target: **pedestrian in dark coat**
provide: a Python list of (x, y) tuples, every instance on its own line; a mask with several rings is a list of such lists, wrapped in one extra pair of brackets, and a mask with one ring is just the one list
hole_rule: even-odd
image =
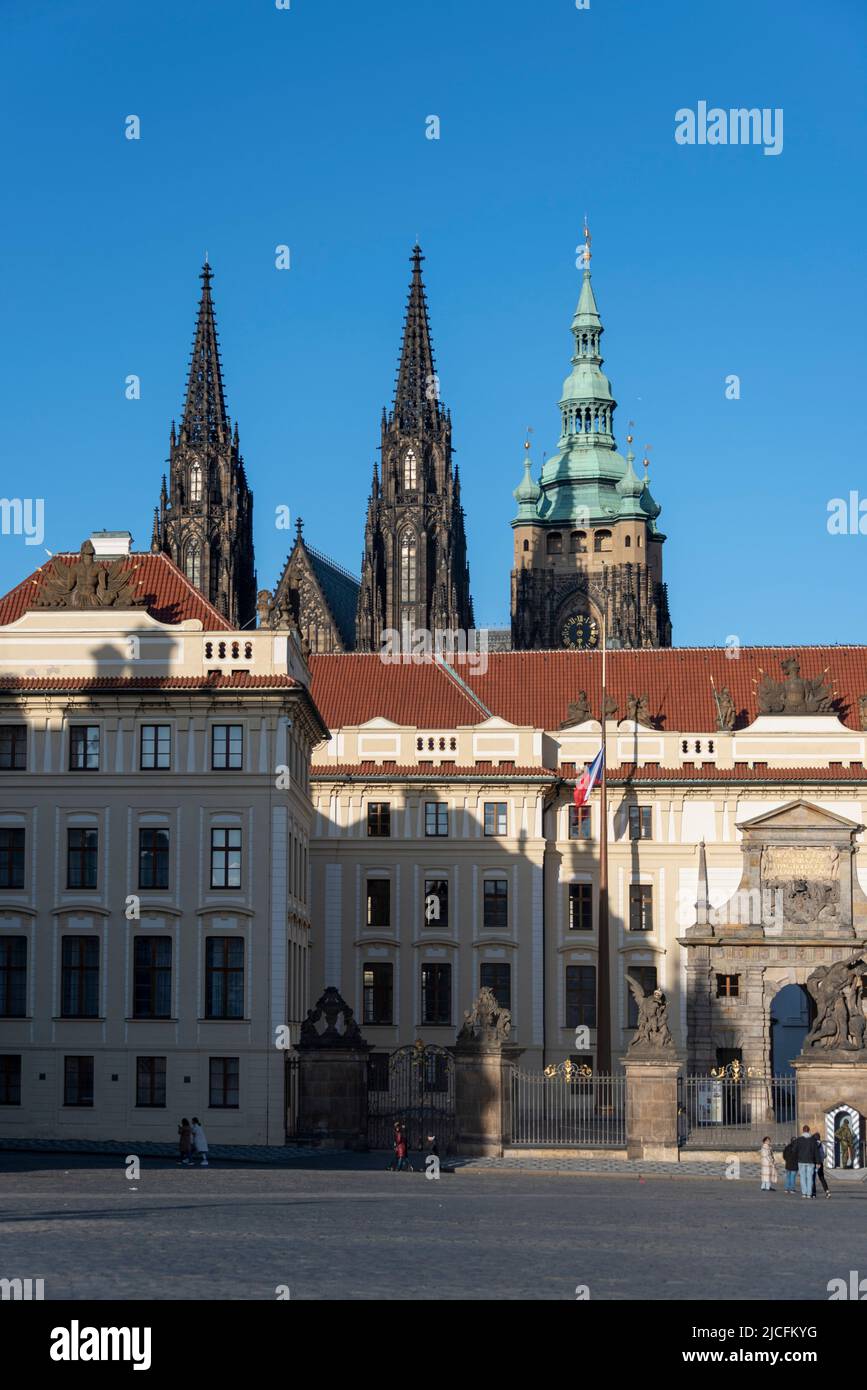
[(786, 1172), (785, 1183), (785, 1191), (787, 1195), (795, 1192), (796, 1188), (798, 1169), (796, 1154), (797, 1136), (793, 1136), (783, 1150), (783, 1158)]
[(830, 1198), (831, 1194), (826, 1181), (824, 1173), (824, 1166), (825, 1150), (819, 1133), (815, 1132), (813, 1136), (816, 1142), (818, 1154), (818, 1162), (815, 1171), (812, 1196), (816, 1198), (816, 1178), (824, 1190), (826, 1198)]
[(190, 1157), (192, 1149), (192, 1131), (189, 1119), (183, 1118), (178, 1127), (180, 1161), (183, 1166), (190, 1166)]
[(819, 1154), (817, 1141), (811, 1132), (809, 1125), (804, 1125), (801, 1133), (796, 1143), (796, 1155), (798, 1166), (801, 1190), (801, 1194), (804, 1199), (810, 1199), (814, 1180), (814, 1170), (819, 1161)]

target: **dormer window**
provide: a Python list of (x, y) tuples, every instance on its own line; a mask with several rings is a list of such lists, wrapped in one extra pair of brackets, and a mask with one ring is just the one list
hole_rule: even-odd
[(406, 454), (404, 461), (404, 486), (405, 490), (415, 490), (417, 486), (417, 468), (416, 457), (413, 450), (409, 449)]

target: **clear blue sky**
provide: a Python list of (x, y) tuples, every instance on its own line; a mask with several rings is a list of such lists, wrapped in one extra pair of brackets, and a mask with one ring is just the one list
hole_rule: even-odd
[[(180, 411), (204, 250), (210, 254), (228, 397), (254, 491), (258, 585), (273, 587), (292, 539), (273, 524), (278, 504), (304, 517), (307, 539), (357, 573), (381, 408), (391, 397), (413, 240), (420, 237), (443, 400), (451, 407), (466, 510), (477, 623), (507, 623), (515, 487), (521, 476), (524, 429), (532, 424), (536, 464), (557, 445), (559, 395), (572, 347), (568, 328), (580, 285), (574, 256), (585, 212), (593, 229), (593, 269), (621, 449), (630, 417), (640, 446), (649, 440), (676, 644), (867, 641), (867, 537), (827, 534), (828, 499), (867, 489), (861, 409), (865, 377), (865, 65), (867, 12), (861, 0), (735, 0), (720, 6), (685, 0), (597, 0), (580, 12), (572, 0), (293, 0), (288, 12), (268, 0), (149, 0), (149, 4), (3, 2), (0, 64), (5, 210), (0, 229), (3, 318), (3, 495), (46, 498), (46, 547), (75, 550), (92, 528), (127, 529), (147, 549), (172, 418)], [(784, 152), (773, 158), (754, 147), (676, 145), (675, 110), (707, 105), (784, 109)], [(0, 536), (0, 589), (7, 590), (46, 557), (20, 537)], [(273, 268), (277, 243), (291, 246), (292, 270)], [(127, 374), (141, 376), (141, 401), (124, 399)], [(141, 117), (141, 141), (123, 138), (127, 115)], [(725, 399), (727, 374), (741, 377), (741, 400)], [(425, 139), (425, 118), (440, 117), (441, 140)]]

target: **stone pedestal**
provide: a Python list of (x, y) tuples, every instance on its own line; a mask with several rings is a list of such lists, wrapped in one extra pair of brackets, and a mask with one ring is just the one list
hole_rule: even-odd
[(324, 992), (301, 1026), (299, 1042), (299, 1100), (298, 1137), (303, 1140), (351, 1148), (366, 1148), (368, 1101), (367, 1089), (369, 1044), (363, 1039), (352, 1011), (335, 986), (329, 986)]
[(512, 1103), (511, 1072), (523, 1049), (500, 1042), (462, 1042), (450, 1050), (455, 1058), (456, 1153), (467, 1155), (502, 1157), (504, 1146), (512, 1141)]
[(632, 1159), (647, 1159), (665, 1161), (678, 1161), (677, 1082), (683, 1060), (676, 1054), (634, 1049), (622, 1059), (626, 1073), (627, 1111), (627, 1158)]
[[(867, 1051), (828, 1050), (822, 1053), (801, 1055), (791, 1061), (797, 1077), (797, 1128), (799, 1132), (805, 1123), (820, 1134), (825, 1142), (829, 1168), (833, 1166), (833, 1138), (826, 1125), (826, 1116), (834, 1114), (843, 1107), (850, 1107), (860, 1118), (860, 1137), (863, 1141), (867, 1111)], [(863, 1157), (859, 1154), (859, 1166)]]
[(299, 1139), (350, 1148), (365, 1148), (367, 1143), (367, 1080), (368, 1052), (332, 1047), (327, 1049), (301, 1051), (299, 1065), (299, 1106), (298, 1127)]

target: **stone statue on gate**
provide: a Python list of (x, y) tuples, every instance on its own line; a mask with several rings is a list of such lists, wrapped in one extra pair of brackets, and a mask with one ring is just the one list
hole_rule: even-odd
[(674, 1044), (667, 1017), (668, 1004), (664, 993), (659, 987), (647, 994), (638, 980), (627, 972), (626, 978), (638, 1009), (638, 1022), (634, 1036), (629, 1046), (629, 1050), (636, 1049), (645, 1050), (674, 1049)]
[[(307, 1010), (307, 1016), (301, 1025), (298, 1049), (329, 1047), (337, 1047), (365, 1049), (371, 1046), (363, 1038), (353, 1012), (341, 995), (338, 989), (334, 986), (326, 988), (313, 1010)], [(317, 1026), (324, 1018), (326, 1027), (320, 1032)], [(342, 1030), (338, 1028), (338, 1021), (342, 1018)]]
[(860, 957), (816, 968), (806, 980), (806, 987), (816, 1005), (816, 1019), (804, 1042), (804, 1052), (814, 1048), (844, 1051), (859, 1051), (867, 1048), (867, 1022), (863, 1010), (863, 977), (867, 972), (867, 960)]
[(457, 1036), (458, 1043), (475, 1042), (505, 1042), (509, 1040), (511, 1029), (511, 1012), (501, 1007), (489, 987), (482, 987), (470, 1011), (465, 1011), (463, 1024)]

